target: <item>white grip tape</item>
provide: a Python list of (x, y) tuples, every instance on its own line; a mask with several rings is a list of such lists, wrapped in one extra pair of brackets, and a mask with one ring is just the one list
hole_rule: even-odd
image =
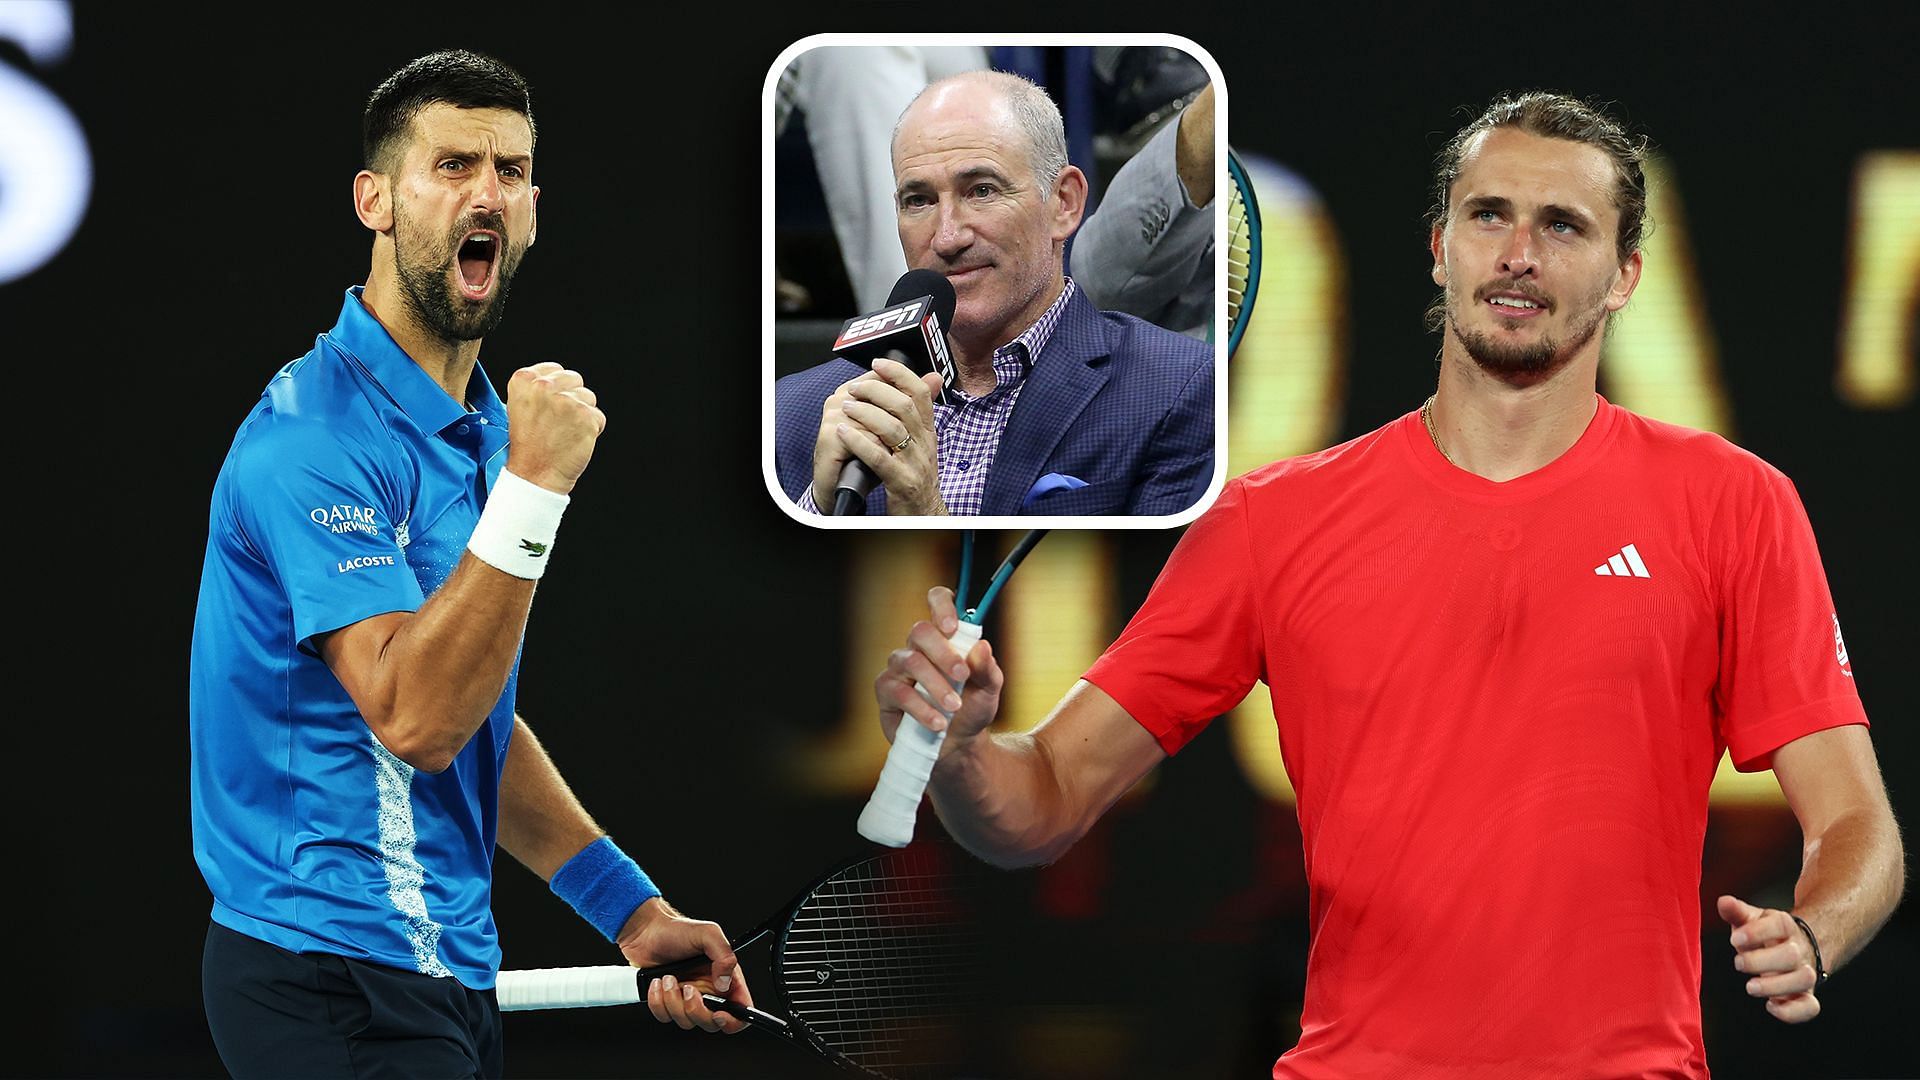
[[(931, 732), (912, 717), (904, 714), (874, 791), (857, 820), (858, 833), (873, 842), (899, 848), (911, 842), (919, 806), (947, 732)], [(982, 626), (963, 621), (947, 641), (964, 657), (982, 637)], [(915, 688), (925, 700), (951, 721), (951, 715), (941, 708), (924, 685), (916, 682)], [(963, 682), (953, 681), (953, 690), (960, 690)]]
[(497, 975), (496, 992), (501, 1011), (593, 1007), (634, 1004), (642, 1000), (634, 967), (619, 966), (585, 966), (579, 967), (502, 971)]

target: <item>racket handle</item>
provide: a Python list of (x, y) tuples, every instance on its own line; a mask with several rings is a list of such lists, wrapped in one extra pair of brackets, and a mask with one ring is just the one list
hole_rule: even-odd
[(779, 1017), (749, 1006), (736, 1003), (711, 993), (704, 993), (701, 998), (711, 1012), (725, 1012), (753, 1026), (765, 1028), (779, 1034), (788, 1034), (789, 1023)]
[[(906, 846), (912, 839), (918, 808), (945, 737), (945, 731), (931, 732), (909, 715), (904, 714), (873, 793), (859, 817), (856, 830), (869, 841), (897, 848)], [(982, 637), (982, 626), (963, 621), (948, 640), (964, 657)], [(951, 721), (951, 717), (923, 684), (916, 682), (915, 690)], [(964, 683), (955, 680), (951, 686), (958, 692)]]
[(611, 1006), (637, 1003), (642, 1000), (637, 969), (626, 966), (585, 966), (581, 967), (534, 969), (498, 972), (496, 992), (501, 1011)]

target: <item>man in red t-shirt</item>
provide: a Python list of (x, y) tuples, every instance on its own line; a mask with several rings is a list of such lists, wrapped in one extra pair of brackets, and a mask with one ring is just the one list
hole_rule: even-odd
[(1640, 277), (1644, 144), (1580, 101), (1534, 93), (1497, 102), (1441, 152), (1431, 233), (1434, 281), (1445, 290), (1430, 315), (1444, 336), (1438, 391), (1417, 411), (1354, 441), (1240, 476), (1185, 534), (1139, 613), (1046, 721), (1025, 735), (989, 734), (1003, 677), (985, 641), (963, 658), (944, 641), (957, 622), (944, 588), (874, 685), (889, 739), (904, 710), (935, 729), (950, 725), (911, 688), (967, 680), (930, 790), (947, 829), (982, 857), (1008, 866), (1057, 859), (1133, 783), (1263, 681), (1269, 686), (1303, 834), (1312, 934), (1300, 1042), (1274, 1065), (1274, 1077), (1706, 1077), (1700, 1016), (1699, 881), (1709, 788), (1723, 750), (1741, 770), (1773, 769), (1804, 833), (1806, 856), (1791, 913), (1718, 898), (1749, 993), (1790, 1024), (1817, 1014), (1817, 981), (1859, 952), (1899, 902), (1904, 860), (1811, 530), (1790, 481), (1722, 438), (1637, 417), (1595, 394), (1605, 320), (1626, 305)]

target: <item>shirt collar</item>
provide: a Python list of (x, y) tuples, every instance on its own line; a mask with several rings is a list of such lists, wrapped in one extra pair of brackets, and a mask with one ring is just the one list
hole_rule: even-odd
[(996, 371), (1004, 361), (1017, 358), (1022, 360), (1023, 372), (1030, 369), (1052, 334), (1065, 308), (1073, 297), (1076, 287), (1072, 277), (1066, 277), (1064, 287), (1059, 297), (1025, 330), (1009, 343), (995, 350), (994, 359)]
[[(387, 395), (422, 431), (440, 432), (468, 415), (466, 407), (449, 396), (396, 342), (361, 301), (362, 285), (348, 288), (339, 319), (327, 338), (361, 365)], [(504, 409), (482, 365), (476, 363), (466, 391), (470, 403), (476, 411), (504, 419)]]

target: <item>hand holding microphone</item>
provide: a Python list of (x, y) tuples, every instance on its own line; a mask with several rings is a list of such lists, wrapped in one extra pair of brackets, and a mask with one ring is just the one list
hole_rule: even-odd
[(874, 371), (846, 384), (834, 396), (841, 398), (841, 421), (836, 425), (834, 435), (851, 458), (843, 468), (838, 483), (863, 495), (864, 472), (886, 487), (888, 514), (930, 516), (947, 514), (939, 489), (933, 402), (943, 385), (938, 374), (917, 375), (905, 364), (884, 357), (874, 361)]
[(870, 363), (873, 370), (841, 386), (825, 403), (814, 452), (813, 487), (816, 501), (836, 514), (863, 513), (866, 495), (877, 482), (886, 484), (890, 514), (941, 515), (947, 512), (939, 493), (933, 402), (953, 380), (953, 369), (944, 334), (954, 308), (954, 291), (944, 276), (926, 269), (906, 273), (896, 284), (884, 310), (847, 321), (835, 343), (835, 353), (848, 360)]

